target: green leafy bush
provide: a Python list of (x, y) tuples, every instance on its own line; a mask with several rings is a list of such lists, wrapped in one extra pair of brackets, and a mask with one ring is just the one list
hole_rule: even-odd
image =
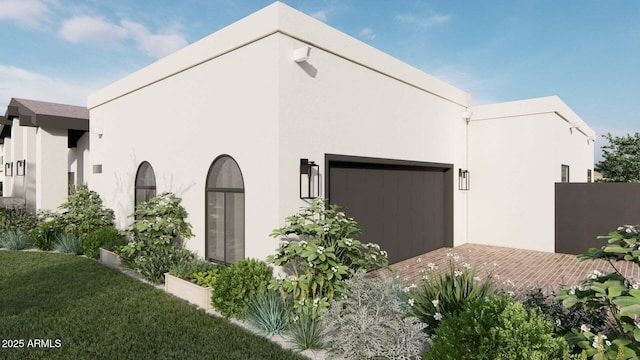
[(54, 245), (55, 250), (62, 253), (79, 255), (83, 253), (83, 249), (82, 244), (77, 235), (73, 234), (63, 233), (58, 236), (56, 241)]
[(117, 249), (117, 253), (122, 257), (123, 261), (134, 270), (139, 272), (148, 280), (154, 283), (163, 283), (165, 274), (175, 265), (193, 260), (194, 254), (183, 248), (183, 241), (192, 236), (191, 225), (186, 221), (187, 213), (181, 203), (181, 199), (170, 193), (164, 193), (146, 202), (138, 205), (132, 216), (134, 220), (127, 230), (130, 239), (127, 244)]
[(23, 250), (29, 246), (27, 236), (19, 230), (11, 230), (3, 233), (0, 237), (0, 247), (2, 247), (11, 250)]
[(579, 260), (591, 260), (602, 259), (607, 261), (613, 268), (613, 272), (607, 273), (595, 270), (576, 288), (565, 290), (559, 293), (558, 299), (562, 301), (564, 306), (571, 307), (581, 304), (589, 311), (604, 311), (613, 321), (607, 331), (599, 334), (591, 328), (591, 324), (583, 324), (580, 329), (574, 328), (567, 338), (571, 344), (576, 344), (579, 349), (584, 349), (587, 355), (604, 359), (634, 359), (640, 356), (640, 278), (626, 278), (616, 266), (616, 261), (621, 261), (626, 265), (634, 264), (636, 268), (640, 267), (640, 226), (633, 226), (625, 225), (612, 232), (607, 236), (599, 236), (598, 239), (607, 239), (607, 244), (598, 249), (592, 248), (585, 254), (578, 255)]
[(476, 270), (468, 264), (464, 264), (458, 269), (454, 263), (450, 261), (448, 271), (423, 276), (423, 286), (412, 289), (408, 293), (412, 306), (410, 314), (418, 318), (426, 325), (425, 331), (431, 335), (436, 331), (442, 319), (457, 315), (465, 309), (468, 303), (496, 293), (496, 288), (493, 282), (493, 277), (491, 273), (487, 274), (483, 280), (476, 276)]
[(213, 288), (214, 287), (219, 276), (223, 268), (224, 267), (218, 267), (211, 270), (197, 272), (193, 274), (193, 282), (200, 286), (205, 287), (209, 287)]
[(59, 216), (60, 220), (65, 224), (64, 232), (77, 235), (82, 241), (85, 235), (91, 232), (107, 226), (113, 226), (114, 214), (112, 210), (104, 207), (102, 199), (98, 193), (88, 189), (87, 185), (77, 185), (69, 196), (66, 201), (61, 204), (59, 208), (63, 211)]
[(51, 220), (42, 222), (30, 231), (29, 235), (30, 241), (34, 246), (42, 250), (52, 250), (57, 239), (60, 234), (64, 233), (65, 224), (58, 219)]
[(266, 293), (268, 285), (272, 278), (272, 270), (270, 266), (263, 262), (255, 259), (244, 259), (228, 267), (224, 268), (218, 277), (212, 290), (212, 306), (226, 317), (231, 317), (242, 318), (246, 313), (249, 306), (258, 295)]
[(221, 265), (215, 264), (206, 260), (202, 259), (194, 259), (193, 261), (182, 263), (177, 264), (171, 267), (169, 271), (170, 274), (179, 278), (190, 281), (195, 282), (195, 273), (200, 273), (204, 274), (212, 270), (217, 272)]
[(411, 306), (406, 296), (402, 293), (399, 281), (389, 278), (369, 278), (361, 271), (346, 281), (347, 287), (341, 299), (333, 302), (328, 311), (322, 318), (327, 329), (326, 341), (329, 345), (331, 352), (341, 358), (348, 359), (408, 359), (418, 356), (423, 350), (428, 339), (427, 335), (422, 331), (425, 326), (418, 318), (406, 316)]
[(534, 360), (561, 359), (566, 345), (564, 338), (554, 338), (552, 334), (553, 325), (540, 314), (533, 310), (526, 311), (521, 302), (515, 302), (508, 296), (494, 296), (484, 299), (477, 299), (466, 304), (465, 308), (456, 316), (452, 316), (442, 319), (429, 350), (424, 356), (424, 360), (458, 360), (462, 359), (495, 360), (525, 359)]
[(268, 291), (267, 293), (257, 295), (255, 299), (249, 306), (246, 316), (247, 321), (252, 325), (260, 332), (264, 334), (278, 334), (282, 333), (288, 329), (289, 307), (291, 305), (284, 301), (279, 294), (273, 291)]
[[(309, 311), (313, 317), (318, 316), (329, 307), (329, 302), (337, 296), (345, 289), (344, 282), (354, 272), (388, 266), (387, 254), (377, 244), (363, 243), (352, 238), (360, 233), (357, 223), (353, 219), (348, 217), (336, 206), (327, 207), (325, 199), (313, 201), (310, 206), (302, 209), (296, 214), (286, 218), (285, 226), (274, 230), (270, 236), (282, 239), (276, 254), (268, 257), (268, 262), (284, 268), (290, 275), (276, 279), (270, 284), (270, 289), (279, 289), (283, 297), (292, 296), (296, 312)], [(311, 304), (321, 304), (312, 307)]]
[(579, 303), (572, 307), (568, 308), (563, 306), (561, 301), (557, 299), (554, 294), (545, 294), (540, 287), (529, 290), (521, 300), (526, 310), (533, 309), (544, 315), (547, 320), (551, 321), (554, 325), (554, 335), (559, 336), (564, 336), (572, 333), (572, 329), (588, 324), (592, 332), (608, 332), (608, 328), (610, 323), (606, 312), (601, 309), (586, 310), (584, 304)]
[(36, 214), (27, 210), (21, 209), (8, 209), (0, 207), (0, 232), (9, 231), (19, 231), (26, 234), (38, 225), (38, 218)]
[(83, 251), (86, 256), (97, 259), (99, 256), (99, 249), (102, 248), (108, 250), (112, 250), (118, 247), (126, 244), (126, 240), (119, 230), (112, 226), (107, 226), (88, 233), (82, 240)]

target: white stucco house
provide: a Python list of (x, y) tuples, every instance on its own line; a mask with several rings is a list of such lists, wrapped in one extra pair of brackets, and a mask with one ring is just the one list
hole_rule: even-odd
[(55, 210), (67, 198), (70, 185), (87, 183), (89, 170), (84, 167), (88, 163), (89, 141), (89, 111), (84, 107), (17, 98), (11, 98), (4, 116), (0, 116), (0, 145), (3, 157), (3, 169), (2, 174), (4, 206), (15, 206), (10, 200), (18, 201), (19, 206), (32, 211), (42, 209)]
[(363, 240), (380, 243), (394, 263), (442, 246), (456, 246), (469, 242), (550, 251), (554, 250), (553, 183), (562, 181), (585, 182), (593, 166), (594, 132), (557, 97), (553, 97), (474, 107), (469, 94), (425, 73), (281, 3), (275, 3), (88, 96), (91, 127), (101, 129), (100, 134), (90, 132), (91, 172), (87, 181), (116, 213), (118, 227), (127, 226), (136, 203), (166, 190), (181, 196), (195, 235), (186, 245), (208, 259), (230, 263), (244, 257), (266, 258), (278, 246), (278, 240), (269, 238), (269, 233), (312, 198), (320, 195), (341, 206), (363, 226)]

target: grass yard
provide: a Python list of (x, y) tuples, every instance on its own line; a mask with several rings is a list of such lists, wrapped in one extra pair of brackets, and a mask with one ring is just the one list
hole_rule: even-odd
[[(213, 316), (159, 290), (86, 258), (55, 253), (0, 251), (0, 342), (0, 359), (302, 359), (302, 357), (224, 320)], [(27, 347), (35, 339), (50, 340), (49, 348)], [(21, 343), (12, 340), (24, 340), (23, 348), (14, 348)]]

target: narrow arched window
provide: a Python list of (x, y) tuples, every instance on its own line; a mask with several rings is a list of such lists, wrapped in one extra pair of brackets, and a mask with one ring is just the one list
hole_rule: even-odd
[(206, 204), (206, 257), (211, 260), (226, 263), (233, 263), (244, 258), (244, 184), (241, 171), (235, 160), (226, 154), (215, 159), (210, 168), (207, 176), (205, 200)]
[(153, 170), (151, 166), (148, 162), (144, 161), (139, 165), (136, 175), (135, 184), (135, 188), (134, 203), (136, 207), (141, 203), (145, 202), (156, 196), (156, 184), (155, 175)]

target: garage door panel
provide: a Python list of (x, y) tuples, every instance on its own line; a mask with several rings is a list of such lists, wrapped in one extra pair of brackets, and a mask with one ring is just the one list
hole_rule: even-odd
[(393, 263), (442, 247), (447, 243), (445, 236), (446, 232), (445, 223), (447, 207), (445, 193), (446, 189), (445, 174), (441, 169), (403, 169), (396, 166), (374, 166), (367, 164), (360, 167), (356, 164), (340, 164), (330, 168), (328, 193), (331, 202), (344, 207), (346, 213), (358, 222), (363, 232), (359, 238), (363, 241), (377, 243), (389, 253), (389, 259)]

